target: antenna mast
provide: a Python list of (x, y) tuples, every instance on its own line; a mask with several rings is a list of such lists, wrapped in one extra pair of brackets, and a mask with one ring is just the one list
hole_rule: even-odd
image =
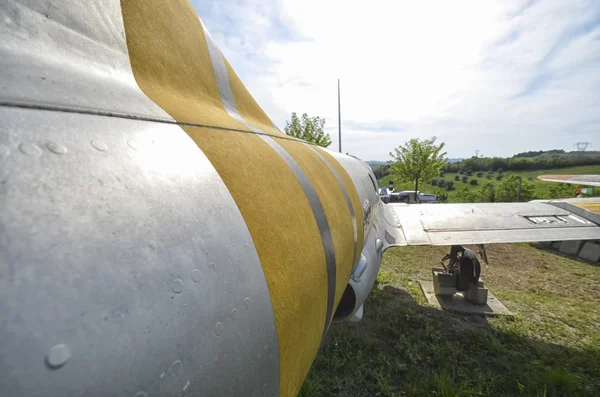
[(339, 142), (339, 152), (342, 153), (342, 149), (341, 130), (341, 111), (340, 92), (340, 81), (338, 78), (338, 122)]

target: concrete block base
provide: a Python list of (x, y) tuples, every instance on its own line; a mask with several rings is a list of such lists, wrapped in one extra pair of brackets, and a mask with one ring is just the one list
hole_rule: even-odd
[(592, 241), (586, 241), (581, 249), (578, 254), (578, 257), (582, 259), (594, 262), (600, 261), (600, 243)]
[(457, 292), (456, 287), (456, 275), (443, 274), (443, 269), (434, 268), (432, 269), (433, 279), (433, 285), (435, 293), (439, 295), (446, 296), (452, 296)]
[(421, 288), (429, 304), (445, 310), (463, 313), (491, 316), (500, 315), (513, 315), (492, 293), (488, 291), (487, 296), (487, 302), (482, 305), (474, 304), (467, 301), (462, 293), (458, 293), (451, 296), (447, 296), (437, 295), (435, 292), (433, 282), (429, 281), (420, 281)]
[(477, 286), (473, 285), (465, 292), (463, 294), (464, 298), (469, 302), (480, 305), (486, 305), (488, 298), (488, 289), (484, 287), (482, 282), (480, 281)]
[(562, 241), (560, 247), (560, 252), (561, 252), (568, 255), (577, 255), (579, 252), (583, 244), (583, 241), (579, 240), (575, 240), (577, 241)]

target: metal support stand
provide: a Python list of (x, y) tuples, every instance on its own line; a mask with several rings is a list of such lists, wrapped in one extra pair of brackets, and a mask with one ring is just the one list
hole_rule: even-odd
[[(485, 305), (488, 297), (488, 289), (484, 287), (483, 283), (480, 279), (481, 267), (476, 255), (470, 250), (461, 246), (456, 245), (451, 247), (450, 253), (443, 257), (440, 263), (444, 269), (432, 268), (434, 290), (437, 296), (453, 296), (460, 291), (466, 300), (474, 304)], [(484, 247), (479, 246), (480, 254), (487, 260)], [(448, 267), (443, 262), (447, 260), (449, 260)]]

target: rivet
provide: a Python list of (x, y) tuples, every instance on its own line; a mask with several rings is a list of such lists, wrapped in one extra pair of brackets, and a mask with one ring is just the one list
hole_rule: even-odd
[(176, 378), (180, 376), (181, 374), (183, 365), (181, 361), (179, 360), (175, 360), (171, 365), (169, 369), (170, 374), (172, 378)]
[(39, 156), (42, 154), (42, 150), (37, 146), (34, 144), (27, 143), (23, 143), (19, 145), (19, 147), (20, 151), (24, 154), (32, 156)]
[(67, 149), (65, 146), (58, 144), (54, 142), (49, 142), (45, 145), (47, 146), (48, 150), (55, 154), (62, 155), (66, 154), (67, 153)]
[(172, 290), (176, 293), (180, 293), (183, 291), (184, 287), (183, 281), (179, 279), (175, 279), (173, 282), (172, 286)]
[(46, 361), (48, 366), (54, 369), (57, 369), (63, 366), (69, 360), (71, 356), (71, 352), (68, 346), (64, 344), (57, 344), (51, 348)]
[(249, 308), (250, 306), (250, 298), (248, 297), (246, 297), (244, 301), (246, 308)]
[(197, 283), (201, 281), (201, 273), (199, 269), (194, 269), (191, 274), (192, 280)]
[(0, 159), (8, 157), (9, 153), (10, 155), (10, 150), (7, 146), (1, 145), (0, 146)]
[(223, 323), (221, 322), (217, 322), (215, 326), (215, 334), (218, 336), (222, 334), (224, 327)]
[(250, 246), (249, 244), (245, 244), (244, 248), (247, 253), (249, 253), (251, 249), (250, 250)]
[(96, 140), (92, 141), (91, 140), (91, 145), (96, 149), (103, 152), (107, 151), (108, 147), (107, 146), (104, 142)]
[(234, 322), (237, 318), (237, 313), (238, 313), (237, 309), (234, 308), (231, 313), (231, 317)]

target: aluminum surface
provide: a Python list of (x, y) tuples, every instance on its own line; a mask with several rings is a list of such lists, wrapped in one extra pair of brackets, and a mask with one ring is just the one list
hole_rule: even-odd
[(386, 231), (397, 240), (393, 243), (388, 242), (389, 246), (473, 244), (524, 242), (597, 239), (600, 235), (600, 226), (585, 216), (584, 211), (573, 211), (543, 202), (530, 202), (526, 203), (496, 203), (411, 205), (403, 204), (383, 204), (386, 223)]
[[(380, 217), (375, 219), (374, 224), (365, 242), (359, 261), (355, 270), (349, 281), (349, 285), (353, 290), (355, 299), (353, 310), (342, 316), (338, 316), (337, 321), (343, 321), (348, 319), (361, 310), (373, 287), (382, 262), (382, 252), (377, 249), (377, 244), (381, 237), (381, 231), (384, 226), (384, 222)], [(361, 274), (354, 274), (357, 272)]]
[(236, 107), (234, 98), (222, 53), (218, 48), (212, 37), (201, 20), (200, 20), (206, 40), (209, 52), (209, 54), (213, 68), (221, 101), (225, 109), (229, 115), (247, 126), (247, 124), (239, 114)]
[(600, 198), (595, 197), (595, 198), (564, 199), (562, 200), (553, 200), (547, 201), (547, 204), (564, 209), (600, 225), (600, 213), (596, 210), (600, 204)]
[(198, 147), (179, 126), (109, 117), (0, 107), (0, 310), (0, 374), (0, 396), (136, 396), (207, 395), (270, 396), (279, 394), (279, 358), (274, 318), (267, 285), (249, 231), (226, 186)]
[(33, 0), (8, 0), (0, 3), (0, 104), (4, 105), (59, 109), (69, 109), (85, 112), (118, 115), (125, 117), (143, 117), (161, 120), (172, 121), (171, 117), (145, 96), (136, 84), (130, 65), (126, 44), (120, 4), (119, 0), (104, 0), (89, 2), (66, 0), (58, 4)]

